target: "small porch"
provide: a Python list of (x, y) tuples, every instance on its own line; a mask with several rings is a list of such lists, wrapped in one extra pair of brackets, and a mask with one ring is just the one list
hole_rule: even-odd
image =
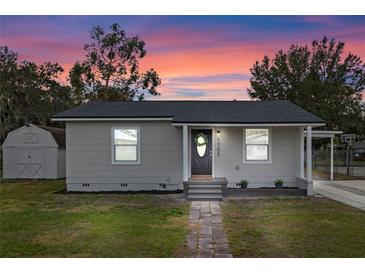
[[(245, 191), (240, 188), (239, 182), (243, 179), (250, 181), (248, 192), (261, 191), (270, 192), (269, 196), (276, 192), (280, 196), (293, 192), (296, 187), (296, 193), (312, 195), (312, 170), (311, 170), (313, 127), (319, 125), (287, 124), (234, 124), (200, 125), (194, 124), (192, 125), (182, 125), (183, 157), (183, 174), (184, 190), (189, 200), (222, 200), (227, 191), (231, 193)], [(264, 148), (264, 153), (256, 155), (258, 159), (251, 160), (252, 154), (248, 155), (247, 134), (251, 130), (265, 133), (268, 135), (260, 136), (262, 144), (257, 145), (253, 150)], [(275, 179), (284, 179), (284, 188), (279, 191), (273, 188)], [(194, 136), (198, 132), (203, 132), (206, 140), (204, 149), (198, 147), (200, 135)], [(306, 153), (306, 168), (304, 158)], [(305, 154), (305, 142), (307, 150)], [(305, 140), (305, 135), (309, 136)], [(204, 167), (199, 169), (200, 165)]]

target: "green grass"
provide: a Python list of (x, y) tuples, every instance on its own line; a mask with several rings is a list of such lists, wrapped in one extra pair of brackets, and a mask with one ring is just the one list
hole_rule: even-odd
[(289, 198), (287, 199), (245, 200), (224, 202), (222, 209), (225, 227), (231, 251), (235, 257), (365, 257), (365, 212), (356, 209), (325, 198)]
[(54, 192), (64, 188), (64, 181), (25, 181), (21, 182), (9, 182), (0, 184), (0, 257), (181, 257), (186, 255), (187, 248), (185, 241), (188, 230), (188, 203), (174, 200), (170, 195), (158, 195), (136, 194), (131, 195), (111, 194), (55, 194)]

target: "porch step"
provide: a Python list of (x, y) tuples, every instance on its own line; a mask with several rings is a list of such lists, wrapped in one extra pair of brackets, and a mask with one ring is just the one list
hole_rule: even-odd
[(190, 178), (186, 183), (190, 185), (212, 185), (227, 185), (227, 180), (225, 178), (221, 178), (207, 179), (194, 179)]
[(223, 199), (223, 198), (222, 194), (188, 194), (187, 199), (187, 200), (192, 201), (222, 201)]
[(189, 189), (220, 189), (223, 187), (219, 184), (211, 184), (213, 183), (207, 184), (202, 184), (198, 183), (200, 184), (189, 184)]
[(211, 175), (192, 175), (191, 180), (211, 180), (213, 179)]
[(224, 189), (226, 189), (227, 183), (226, 178), (216, 178), (208, 179), (198, 178), (200, 179), (194, 178), (190, 178), (188, 181), (184, 182), (184, 187), (187, 199), (187, 200), (192, 201), (222, 201), (223, 197)]
[(227, 181), (222, 179), (214, 179), (212, 180), (189, 180), (186, 184), (186, 190), (187, 200), (192, 201), (223, 201), (223, 188), (226, 187)]
[(221, 188), (213, 188), (203, 189), (195, 188), (191, 188), (188, 190), (188, 194), (222, 194), (223, 192)]

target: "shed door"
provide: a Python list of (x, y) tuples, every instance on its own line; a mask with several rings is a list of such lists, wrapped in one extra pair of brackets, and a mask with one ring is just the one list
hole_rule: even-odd
[(17, 151), (17, 160), (18, 178), (45, 178), (46, 153), (44, 148), (18, 148)]

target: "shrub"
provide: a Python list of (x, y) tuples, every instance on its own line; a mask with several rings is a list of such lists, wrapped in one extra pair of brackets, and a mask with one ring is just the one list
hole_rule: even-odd
[(275, 187), (278, 188), (282, 188), (282, 187), (284, 183), (284, 181), (282, 179), (278, 179), (274, 181)]
[(247, 187), (249, 183), (247, 180), (243, 179), (239, 182), (239, 184), (241, 187), (242, 188), (247, 188)]

